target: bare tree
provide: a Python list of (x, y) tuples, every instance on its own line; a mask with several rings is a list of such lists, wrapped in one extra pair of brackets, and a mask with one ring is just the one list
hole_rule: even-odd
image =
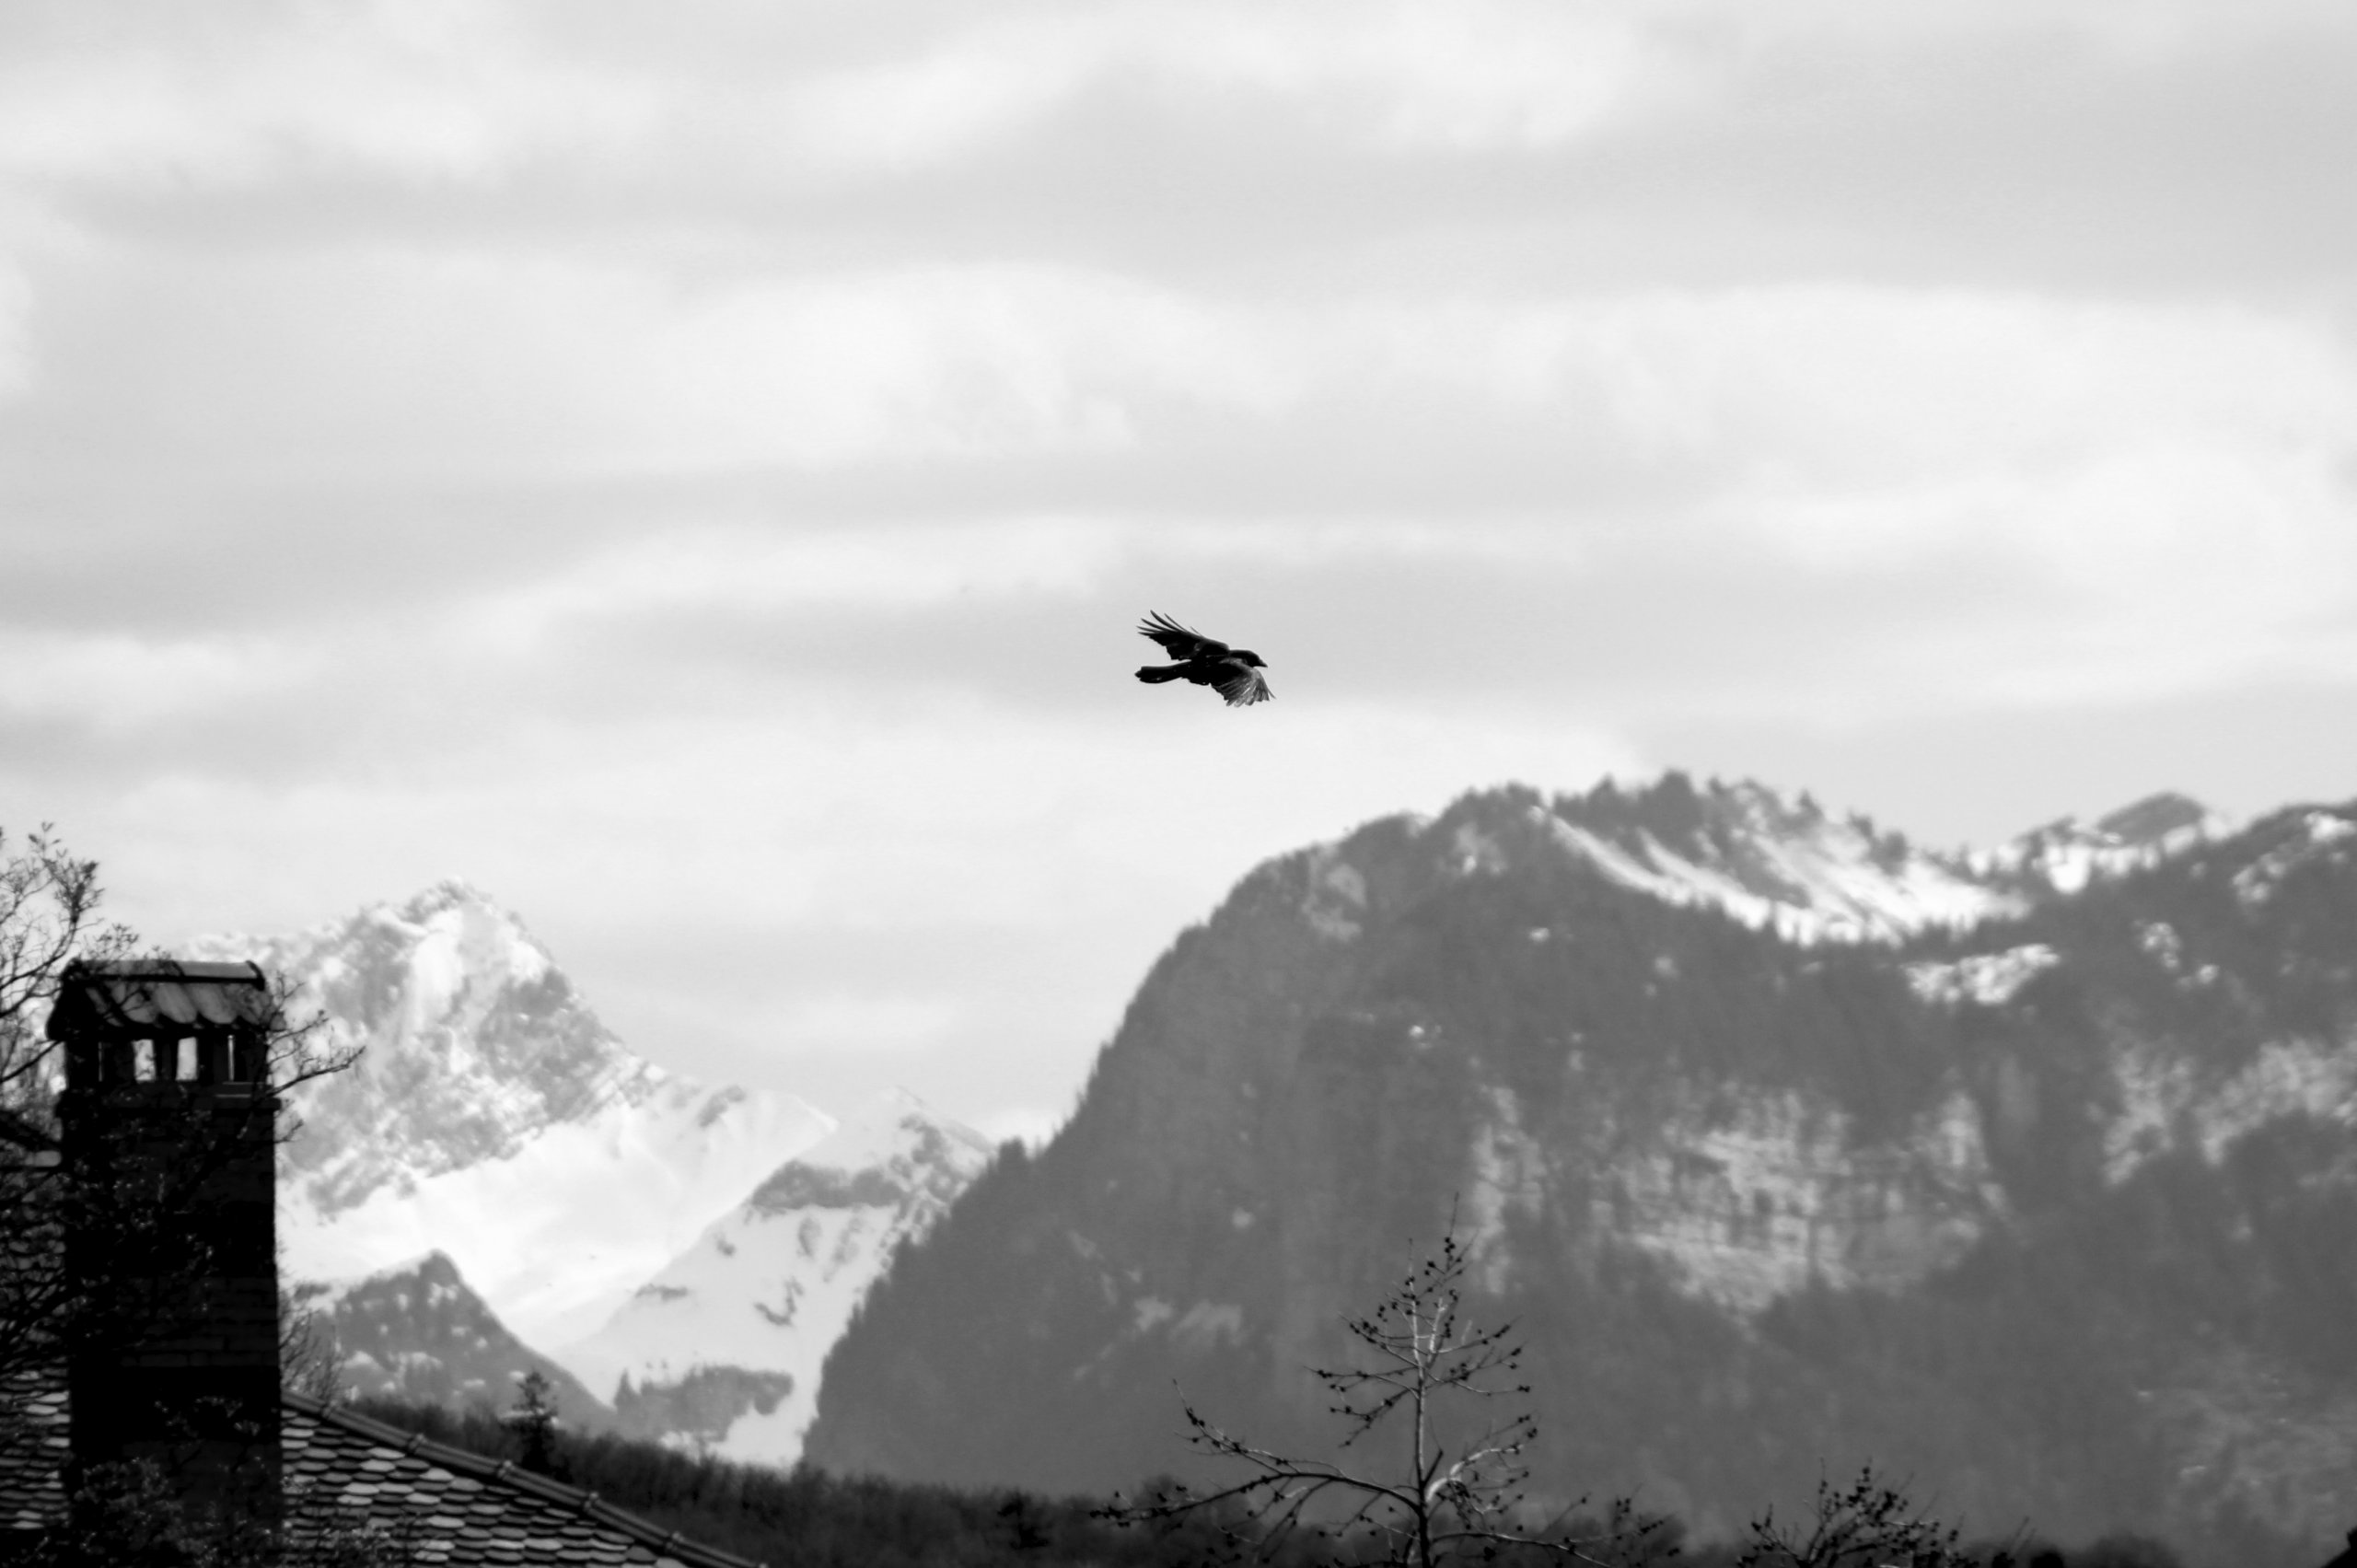
[(103, 895), (95, 861), (77, 859), (58, 842), (46, 823), (12, 853), (5, 830), (0, 830), (0, 1142), (24, 1151), (54, 1145), (41, 1138), (53, 1046), (38, 1032), (64, 967), (72, 958), (105, 959), (130, 956), (137, 942), (129, 928), (99, 918)]
[[(189, 1105), (190, 1121), (176, 1161), (135, 1163), (94, 1178), (62, 1164), (57, 1047), (42, 1027), (71, 962), (131, 958), (140, 944), (127, 926), (104, 921), (97, 863), (72, 855), (46, 825), (14, 846), (0, 833), (0, 1447), (29, 1442), (47, 1454), (62, 1348), (74, 1334), (157, 1332), (156, 1300), (176, 1297), (169, 1280), (145, 1294), (95, 1287), (65, 1269), (64, 1237), (69, 1227), (103, 1237), (104, 1249), (201, 1274), (208, 1256), (183, 1219), (219, 1161), (259, 1134), (281, 1143), (296, 1130), (287, 1096), (306, 1083), (346, 1069), (359, 1050), (327, 1051), (319, 1044), (320, 1016), (297, 1017), (284, 977), (270, 977), (261, 1030), (266, 1096), (252, 1098), (250, 1116), (269, 1118), (267, 1128)], [(411, 1529), (380, 1526), (327, 1498), (291, 1488), (275, 1522), (189, 1506), (168, 1466), (149, 1458), (79, 1469), (66, 1521), (46, 1534), (31, 1561), (60, 1565), (152, 1562), (215, 1568), (389, 1568), (414, 1561)], [(297, 1382), (331, 1394), (335, 1354), (311, 1315), (290, 1306), (282, 1315), (281, 1364)], [(203, 1310), (201, 1294), (180, 1303), (186, 1310)]]
[[(94, 964), (134, 957), (141, 943), (129, 926), (101, 919), (102, 891), (97, 861), (75, 858), (46, 823), (11, 850), (6, 830), (0, 830), (0, 1156), (13, 1151), (17, 1157), (54, 1151), (58, 1049), (41, 1028), (67, 965), (76, 959)], [(277, 1135), (283, 1142), (296, 1127), (283, 1097), (308, 1081), (343, 1071), (358, 1059), (359, 1047), (328, 1051), (317, 1040), (323, 1016), (296, 1016), (293, 990), (283, 976), (270, 976), (270, 1004), (266, 1037), (267, 1080), (282, 1100)]]
[(60, 1170), (54, 1113), (53, 1046), (40, 1031), (64, 966), (75, 956), (122, 957), (136, 943), (127, 928), (100, 923), (98, 863), (73, 857), (45, 824), (14, 847), (0, 830), (0, 1454), (46, 1436), (29, 1412), (43, 1397), (58, 1354), (59, 1333), (76, 1295), (62, 1266), (64, 1224), (69, 1208)]
[(1884, 1478), (1869, 1463), (1848, 1486), (1838, 1489), (1820, 1477), (1811, 1516), (1779, 1524), (1772, 1508), (1750, 1524), (1750, 1541), (1737, 1559), (1738, 1568), (1969, 1568), (1979, 1560), (1959, 1548), (1957, 1530), (1932, 1519), (1908, 1497), (1905, 1488)]
[[(210, 1176), (241, 1144), (259, 1134), (283, 1143), (298, 1126), (284, 1097), (305, 1083), (345, 1069), (357, 1060), (358, 1047), (331, 1051), (317, 1047), (319, 1018), (292, 1021), (285, 981), (273, 978), (265, 1030), (265, 1078), (274, 1094), (255, 1098), (242, 1117), (206, 1114), (191, 1098), (179, 1160), (134, 1163), (95, 1175), (68, 1169), (62, 1162), (53, 1074), (37, 1070), (19, 1072), (17, 1102), (0, 1126), (0, 1390), (55, 1360), (59, 1340), (70, 1321), (94, 1327), (101, 1318), (133, 1318), (154, 1308), (155, 1303), (94, 1288), (66, 1267), (63, 1238), (68, 1231), (104, 1239), (103, 1253), (125, 1260), (175, 1258), (180, 1273), (203, 1272), (203, 1244), (183, 1223)], [(38, 1049), (19, 1042), (19, 1057), (44, 1063), (54, 1051), (45, 1040)]]
[[(189, 1098), (187, 1135), (174, 1162), (132, 1162), (99, 1175), (70, 1169), (61, 1160), (59, 1049), (42, 1027), (70, 963), (126, 958), (139, 945), (130, 929), (103, 920), (97, 863), (74, 856), (46, 825), (13, 846), (0, 834), (0, 1446), (46, 1440), (38, 1411), (56, 1379), (67, 1339), (157, 1331), (157, 1305), (184, 1295), (183, 1310), (203, 1310), (202, 1300), (174, 1287), (172, 1274), (193, 1278), (206, 1270), (205, 1242), (183, 1220), (220, 1161), (258, 1134), (284, 1141), (296, 1128), (285, 1093), (353, 1064), (358, 1049), (332, 1051), (319, 1047), (319, 1017), (296, 1019), (284, 977), (271, 979), (262, 1029), (264, 1076), (274, 1094), (253, 1098), (247, 1118), (213, 1115)], [(82, 1278), (66, 1266), (64, 1238), (69, 1230), (96, 1240), (95, 1253), (122, 1260), (162, 1260), (143, 1292)]]
[[(1480, 1330), (1466, 1320), (1461, 1298), (1469, 1259), (1451, 1230), (1436, 1255), (1425, 1259), (1367, 1316), (1344, 1319), (1358, 1365), (1311, 1369), (1347, 1429), (1338, 1448), (1369, 1457), (1365, 1463), (1282, 1455), (1229, 1434), (1184, 1403), (1190, 1445), (1200, 1452), (1244, 1467), (1241, 1480), (1206, 1491), (1165, 1481), (1134, 1502), (1117, 1496), (1102, 1515), (1124, 1525), (1212, 1520), (1239, 1555), (1274, 1556), (1303, 1533), (1336, 1541), (1375, 1544), (1384, 1562), (1427, 1568), (1452, 1562), (1518, 1557), (1617, 1568), (1651, 1560), (1661, 1548), (1662, 1521), (1641, 1519), (1626, 1500), (1615, 1502), (1603, 1524), (1573, 1520), (1579, 1502), (1532, 1526), (1525, 1455), (1538, 1434), (1535, 1416), (1519, 1402), (1532, 1392), (1519, 1378), (1523, 1349), (1510, 1324)], [(1373, 1458), (1387, 1447), (1390, 1464)]]
[(279, 1293), (279, 1361), (284, 1388), (330, 1404), (340, 1402), (347, 1396), (342, 1371), (342, 1356), (331, 1314), (310, 1305), (282, 1284)]

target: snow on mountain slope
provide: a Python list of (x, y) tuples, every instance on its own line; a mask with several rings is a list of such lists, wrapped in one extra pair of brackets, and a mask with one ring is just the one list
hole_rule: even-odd
[(1926, 961), (1909, 965), (1905, 970), (1911, 989), (1923, 1000), (1954, 1002), (1968, 1000), (1989, 1006), (2009, 1000), (2029, 980), (2059, 961), (2054, 948), (2045, 944), (2026, 944), (1996, 953), (1972, 955), (1949, 962)]
[(1551, 829), (1567, 852), (1585, 857), (1610, 879), (1676, 903), (1714, 903), (1751, 924), (1770, 924), (1794, 940), (1893, 938), (1933, 924), (1959, 925), (1992, 916), (2019, 912), (2023, 900), (1958, 875), (1941, 859), (1913, 852), (1896, 864), (1876, 864), (1868, 836), (1852, 824), (1821, 820), (1792, 837), (1763, 835), (1744, 844), (1741, 857), (1723, 854), (1713, 840), (1702, 840), (1701, 855), (1689, 860), (1643, 831), (1628, 849), (1558, 818)]
[(2354, 846), (2343, 842), (2357, 836), (2357, 823), (2345, 812), (2323, 809), (2303, 811), (2285, 828), (2282, 841), (2235, 875), (2234, 885), (2238, 898), (2247, 909), (2266, 903), (2289, 874), (2300, 866), (2321, 860), (2336, 864), (2342, 863)]
[(587, 1331), (769, 1170), (832, 1131), (831, 1119), (790, 1095), (691, 1083), (635, 1057), (597, 1019), (548, 954), (515, 917), (467, 885), (454, 881), (305, 932), (278, 937), (215, 936), (193, 945), (194, 958), (258, 959), (296, 985), (296, 1014), (324, 1013), (323, 1044), (366, 1047), (356, 1067), (298, 1092), (303, 1128), (283, 1151), (280, 1230), (291, 1275), (316, 1280), (364, 1275), (437, 1249), (447, 1254), (505, 1323), (534, 1343), (562, 1342)]
[(2029, 876), (2065, 894), (2075, 893), (2095, 879), (2144, 867), (2233, 831), (2235, 823), (2181, 795), (2162, 792), (2105, 815), (2090, 826), (2069, 817), (2030, 830), (1992, 851), (1970, 858), (1979, 872)]
[(935, 1115), (907, 1091), (891, 1091), (843, 1124), (831, 1137), (775, 1169), (738, 1208), (718, 1220), (631, 1298), (597, 1336), (561, 1353), (598, 1388), (615, 1388), (614, 1406), (633, 1428), (749, 1461), (792, 1462), (814, 1412), (822, 1360), (901, 1241), (923, 1235), (988, 1162), (991, 1148), (978, 1133)]
[[(2077, 891), (2090, 881), (2154, 864), (2225, 831), (2224, 820), (2181, 796), (2158, 795), (2107, 816), (2090, 828), (2066, 818), (1983, 854), (1927, 851), (1857, 815), (1830, 815), (1805, 793), (1794, 800), (1753, 782), (1694, 784), (1674, 772), (1651, 787), (1631, 793), (1607, 784), (1585, 796), (1530, 800), (1526, 815), (1547, 833), (1558, 852), (1618, 884), (1679, 905), (1714, 905), (1745, 923), (1800, 942), (1898, 940), (1922, 931), (2021, 914), (2044, 896)], [(1497, 873), (1509, 863), (1502, 836), (1480, 822), (1458, 822), (1443, 853), (1459, 874)], [(1349, 920), (1352, 868), (1337, 864), (1312, 920), (1338, 935)]]
[(296, 1200), (283, 1202), (280, 1227), (290, 1272), (305, 1278), (340, 1279), (435, 1249), (449, 1254), (505, 1320), (531, 1343), (560, 1344), (607, 1316), (642, 1281), (730, 1203), (782, 1150), (807, 1146), (826, 1131), (816, 1112), (785, 1097), (758, 1096), (668, 1081), (638, 1103), (611, 1099), (582, 1118), (545, 1127), (511, 1155), (440, 1173), (402, 1189), (381, 1187), (357, 1207), (327, 1214)]

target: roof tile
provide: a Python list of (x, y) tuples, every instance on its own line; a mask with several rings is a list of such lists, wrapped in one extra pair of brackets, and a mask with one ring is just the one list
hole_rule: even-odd
[[(763, 1568), (741, 1557), (696, 1545), (584, 1492), (497, 1461), (432, 1442), (291, 1391), (282, 1397), (284, 1478), (289, 1498), (327, 1500), (353, 1526), (372, 1526), (403, 1534), (418, 1562), (466, 1568), (494, 1563), (536, 1568), (591, 1563), (643, 1563), (663, 1568)], [(62, 1518), (64, 1498), (56, 1476), (65, 1454), (64, 1391), (56, 1387), (18, 1402), (35, 1434), (26, 1441), (0, 1446), (0, 1531), (41, 1527)]]

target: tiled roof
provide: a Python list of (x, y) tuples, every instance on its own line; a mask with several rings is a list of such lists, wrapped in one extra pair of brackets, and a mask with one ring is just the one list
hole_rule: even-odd
[(417, 1562), (463, 1568), (483, 1563), (520, 1568), (529, 1565), (652, 1564), (661, 1568), (761, 1568), (749, 1560), (695, 1544), (575, 1488), (567, 1487), (515, 1466), (434, 1442), (299, 1394), (283, 1395), (283, 1446), (287, 1493), (404, 1531)]
[[(285, 1494), (312, 1520), (382, 1526), (405, 1542), (412, 1561), (438, 1568), (569, 1568), (630, 1564), (663, 1568), (766, 1568), (743, 1558), (694, 1543), (584, 1492), (496, 1460), (435, 1442), (289, 1390), (282, 1393), (282, 1447)], [(58, 1472), (66, 1457), (64, 1390), (52, 1385), (23, 1405), (25, 1441), (0, 1445), (0, 1531), (41, 1529), (63, 1517)]]
[(0, 1396), (0, 1531), (43, 1528), (63, 1519), (64, 1497), (59, 1474), (68, 1456), (65, 1390), (62, 1380), (31, 1370), (10, 1381)]

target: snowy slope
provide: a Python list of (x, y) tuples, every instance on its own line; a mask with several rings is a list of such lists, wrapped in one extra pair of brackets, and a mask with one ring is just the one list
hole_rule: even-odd
[(814, 1412), (821, 1364), (858, 1304), (902, 1240), (923, 1235), (982, 1168), (991, 1151), (981, 1135), (933, 1114), (902, 1089), (881, 1097), (827, 1140), (777, 1168), (738, 1208), (718, 1220), (641, 1289), (593, 1339), (558, 1353), (601, 1390), (613, 1388), (616, 1410), (636, 1429), (745, 1460), (791, 1462)]
[(204, 938), (192, 957), (258, 959), (298, 985), (297, 1011), (325, 1014), (324, 1043), (366, 1047), (356, 1068), (307, 1088), (297, 1105), (305, 1125), (283, 1153), (280, 1228), (291, 1276), (323, 1281), (365, 1275), (435, 1250), (447, 1254), (504, 1321), (535, 1344), (572, 1340), (591, 1328), (780, 1162), (831, 1132), (831, 1119), (790, 1095), (691, 1083), (635, 1057), (596, 1018), (546, 951), (512, 915), (464, 883), (445, 882), (398, 906), (384, 904), (292, 936)]
[(2180, 794), (2164, 793), (2142, 799), (2087, 824), (2071, 817), (2034, 829), (1971, 862), (1983, 875), (2011, 873), (2034, 877), (2061, 893), (2075, 893), (2094, 879), (2143, 868), (2232, 832), (2237, 824)]
[[(2077, 892), (2091, 880), (2152, 865), (2229, 830), (2225, 820), (2179, 795), (2154, 796), (2086, 825), (2068, 818), (2026, 833), (1992, 851), (1975, 853), (1928, 850), (1859, 816), (1829, 814), (1805, 794), (1794, 798), (1749, 781), (1698, 785), (1673, 772), (1650, 788), (1630, 795), (1607, 784), (1585, 796), (1530, 802), (1525, 812), (1562, 854), (1613, 882), (1678, 905), (1714, 905), (1747, 923), (1800, 942), (1898, 940), (1922, 932), (2021, 914), (2044, 898)], [(1457, 824), (1446, 854), (1462, 875), (1505, 869), (1504, 836), (1469, 819)]]

